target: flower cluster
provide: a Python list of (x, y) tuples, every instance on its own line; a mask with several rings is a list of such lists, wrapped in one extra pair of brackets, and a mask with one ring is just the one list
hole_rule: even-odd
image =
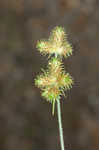
[[(72, 48), (70, 44), (69, 44), (67, 40), (66, 35), (63, 28), (61, 27), (56, 27), (52, 32), (50, 36), (48, 41), (42, 40), (37, 43), (37, 47), (39, 51), (43, 54), (48, 54), (51, 56), (52, 56), (48, 63), (48, 66), (46, 71), (43, 71), (43, 73), (37, 76), (36, 80), (35, 78), (35, 85), (41, 89), (42, 90), (42, 94), (41, 94), (45, 99), (53, 104), (52, 114), (53, 113), (54, 115), (54, 112), (55, 102), (59, 99), (61, 95), (65, 95), (64, 92), (64, 90), (67, 90), (71, 88), (73, 83), (72, 77), (67, 73), (65, 72), (64, 67), (62, 62), (62, 58), (63, 56), (66, 57), (72, 54)], [(51, 55), (54, 54), (54, 56)]]
[(50, 56), (54, 54), (57, 56), (59, 56), (57, 55), (66, 57), (70, 56), (72, 53), (72, 48), (70, 44), (68, 43), (64, 29), (65, 28), (60, 27), (56, 27), (55, 30), (54, 28), (48, 40), (41, 40), (37, 42), (37, 48), (40, 52), (41, 53), (47, 55), (45, 54), (49, 54)]

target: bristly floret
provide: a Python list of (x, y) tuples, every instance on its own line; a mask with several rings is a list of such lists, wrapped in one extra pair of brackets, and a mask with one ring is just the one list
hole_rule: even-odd
[(55, 27), (52, 31), (48, 40), (41, 40), (37, 42), (37, 48), (40, 52), (41, 53), (45, 55), (48, 54), (51, 56), (51, 55), (55, 54), (56, 56), (67, 57), (71, 55), (72, 55), (72, 48), (67, 39), (67, 36), (65, 32), (64, 28), (60, 27)]
[(60, 27), (59, 28), (58, 26), (54, 28), (51, 33), (49, 39), (49, 41), (57, 45), (60, 45), (61, 46), (63, 41), (66, 40), (66, 34), (64, 28)]

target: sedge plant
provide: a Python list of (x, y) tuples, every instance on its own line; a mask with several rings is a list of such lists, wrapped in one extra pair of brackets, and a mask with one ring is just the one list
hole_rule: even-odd
[(61, 146), (61, 150), (65, 150), (64, 145), (63, 133), (62, 124), (61, 113), (60, 100), (62, 95), (65, 95), (65, 91), (69, 90), (72, 86), (73, 82), (73, 80), (69, 73), (66, 72), (64, 68), (64, 66), (62, 60), (63, 57), (67, 58), (68, 57), (71, 55), (72, 55), (72, 47), (68, 41), (67, 38), (67, 36), (63, 27), (58, 26), (54, 28), (51, 33), (48, 40), (41, 40), (37, 42), (37, 48), (41, 54), (49, 56), (48, 57), (48, 65), (46, 70), (42, 69), (42, 73), (36, 77), (35, 81), (35, 85), (39, 88), (41, 89), (41, 96), (45, 99), (52, 104), (52, 115), (54, 115), (55, 108), (55, 104), (57, 104), (57, 111), (59, 128), (60, 142)]

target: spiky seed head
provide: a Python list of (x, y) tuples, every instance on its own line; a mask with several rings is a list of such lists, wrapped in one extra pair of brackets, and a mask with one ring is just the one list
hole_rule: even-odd
[(65, 32), (64, 28), (60, 27), (56, 26), (58, 27), (55, 27), (52, 31), (48, 40), (41, 40), (37, 42), (37, 47), (36, 45), (37, 49), (41, 52), (39, 53), (45, 54), (43, 55), (49, 54), (50, 56), (54, 54), (57, 56), (66, 57), (70, 56), (72, 53), (72, 48), (67, 39), (67, 36)]
[(61, 95), (65, 95), (64, 92), (64, 90), (67, 90), (71, 88), (73, 83), (73, 79), (72, 78), (69, 74), (70, 73), (66, 73), (63, 66), (62, 59), (63, 56), (66, 57), (70, 56), (72, 53), (72, 48), (68, 41), (67, 40), (66, 34), (64, 30), (64, 28), (60, 27), (55, 27), (52, 31), (50, 36), (48, 40), (49, 41), (43, 40), (41, 40), (37, 42), (37, 47), (40, 52), (41, 53), (47, 55), (45, 54), (49, 54), (49, 56), (52, 56), (53, 53), (54, 55), (48, 62), (48, 66), (46, 71), (44, 70), (41, 71), (43, 72), (39, 75), (37, 77), (35, 80), (35, 85), (41, 89), (42, 93), (41, 95), (48, 101), (52, 103), (53, 107), (52, 111), (54, 115), (54, 111), (55, 103), (56, 102), (58, 98), (59, 99)]
[(42, 96), (48, 101), (52, 103), (56, 103), (54, 102), (57, 101), (58, 97), (61, 97), (59, 96), (64, 95), (64, 92), (62, 91), (70, 89), (73, 83), (72, 78), (69, 74), (65, 72), (63, 67), (62, 64), (61, 60), (57, 59), (59, 58), (53, 57), (48, 63), (48, 67), (47, 72), (42, 71), (44, 72), (41, 75), (37, 76), (36, 80), (35, 78), (35, 85), (39, 87), (40, 89), (41, 87), (42, 92)]

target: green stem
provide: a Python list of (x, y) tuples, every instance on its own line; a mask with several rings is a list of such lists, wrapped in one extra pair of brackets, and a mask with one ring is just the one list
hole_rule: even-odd
[(61, 113), (60, 100), (59, 98), (57, 101), (57, 110), (58, 118), (59, 130), (60, 142), (61, 146), (61, 150), (65, 150), (64, 146), (64, 142), (63, 133), (62, 124)]
[(54, 115), (55, 107), (55, 101), (54, 99), (52, 106), (52, 115)]

